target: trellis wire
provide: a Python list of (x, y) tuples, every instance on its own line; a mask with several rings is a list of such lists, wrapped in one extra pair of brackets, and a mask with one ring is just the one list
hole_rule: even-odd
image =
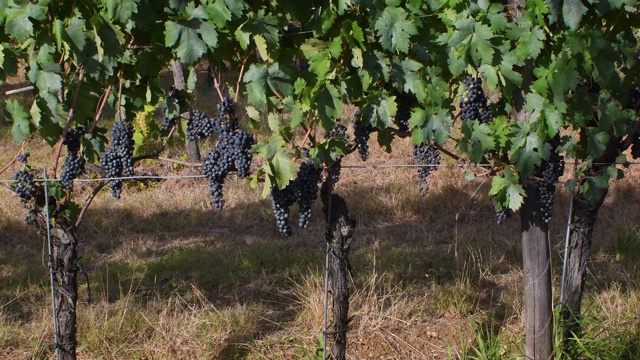
[[(459, 167), (463, 168), (482, 167), (492, 166), (489, 164), (476, 164), (474, 165), (466, 164), (391, 164), (381, 164), (377, 165), (342, 165), (341, 169), (372, 169), (395, 168), (410, 168), (433, 167), (447, 167), (452, 168)], [(181, 179), (187, 179), (206, 178), (206, 175), (135, 175), (134, 176), (86, 179), (74, 179), (74, 182), (97, 182), (115, 180), (158, 180)], [(0, 183), (13, 183), (18, 182), (18, 180), (6, 179), (0, 179)], [(592, 165), (623, 165), (616, 163), (592, 163)], [(640, 165), (640, 162), (627, 162), (626, 165)], [(57, 182), (62, 181), (59, 179), (47, 179), (48, 182)], [(42, 182), (46, 179), (34, 179), (34, 181)], [(576, 161), (575, 166), (580, 165)], [(564, 183), (559, 181), (556, 183)]]
[(46, 212), (45, 212), (46, 222), (49, 258), (49, 264), (51, 288), (51, 293), (53, 316), (54, 331), (55, 341), (55, 347), (56, 359), (60, 360), (60, 355), (57, 318), (56, 313), (55, 290), (54, 288), (55, 284), (53, 262), (53, 251), (50, 226), (51, 222), (50, 220), (49, 203), (48, 184), (46, 166), (43, 170)]

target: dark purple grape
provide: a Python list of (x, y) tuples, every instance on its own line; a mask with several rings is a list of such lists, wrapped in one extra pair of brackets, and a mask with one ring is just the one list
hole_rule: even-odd
[(460, 104), (461, 119), (465, 121), (469, 121), (478, 120), (480, 123), (485, 124), (492, 122), (494, 116), (492, 111), (488, 106), (487, 99), (482, 87), (482, 79), (479, 77), (473, 77), (469, 76), (463, 80), (465, 89)]
[(422, 144), (414, 146), (413, 154), (416, 164), (423, 165), (418, 170), (418, 176), (419, 194), (425, 196), (429, 188), (427, 178), (431, 172), (437, 170), (437, 166), (440, 164), (441, 156), (440, 152), (437, 147), (431, 144)]

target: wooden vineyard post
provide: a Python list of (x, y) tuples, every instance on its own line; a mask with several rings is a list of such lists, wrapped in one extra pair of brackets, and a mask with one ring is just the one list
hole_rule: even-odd
[(525, 353), (527, 359), (549, 359), (552, 352), (552, 330), (553, 325), (552, 316), (552, 296), (549, 243), (548, 238), (548, 225), (541, 219), (538, 203), (539, 193), (534, 184), (530, 184), (525, 187), (527, 195), (521, 209), (521, 221), (524, 285), (524, 300), (526, 327), (525, 333), (526, 341), (526, 349)]

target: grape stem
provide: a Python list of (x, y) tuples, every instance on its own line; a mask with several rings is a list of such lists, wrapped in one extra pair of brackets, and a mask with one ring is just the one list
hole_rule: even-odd
[(301, 124), (301, 126), (306, 132), (305, 136), (301, 143), (300, 143), (299, 147), (301, 150), (304, 146), (306, 142), (309, 138), (312, 129), (310, 126), (308, 129), (303, 125), (305, 124)]
[(77, 105), (77, 101), (79, 97), (80, 90), (84, 77), (85, 72), (82, 66), (79, 70), (79, 74), (74, 95), (73, 97), (71, 106), (68, 113), (67, 120), (60, 139), (58, 147), (54, 156), (54, 160), (52, 172), (52, 177), (56, 179), (56, 174), (60, 156), (62, 151), (64, 139), (69, 129), (74, 116), (75, 109)]
[(219, 98), (221, 102), (224, 101), (224, 97), (220, 88), (220, 84), (219, 73), (217, 77), (216, 74), (216, 73), (213, 67), (212, 66), (213, 75), (214, 87), (216, 90), (219, 96)]
[(238, 104), (237, 103), (238, 101), (238, 97), (240, 89), (241, 82), (243, 75), (246, 63), (248, 59), (249, 51), (248, 53), (248, 49), (245, 53), (240, 70), (240, 71), (236, 85), (236, 91), (234, 99), (234, 103)]
[(612, 25), (610, 27), (607, 33), (605, 34), (604, 39), (607, 40), (609, 36), (613, 31), (614, 27), (617, 25), (620, 20), (623, 13), (622, 11), (619, 11), (616, 19)]
[(162, 161), (179, 164), (181, 165), (193, 167), (202, 167), (202, 163), (196, 163), (183, 161), (169, 158), (165, 157), (162, 157), (158, 156), (157, 159)]
[(84, 204), (74, 226), (77, 229), (85, 218), (86, 212), (95, 197), (100, 191), (107, 183), (106, 181), (101, 181), (92, 191), (90, 195), (86, 199)]
[(122, 99), (122, 78), (119, 79), (118, 99), (117, 104), (116, 115), (117, 121), (122, 121), (121, 101)]
[(0, 174), (4, 173), (17, 159), (18, 155), (20, 155), (24, 150), (26, 146), (27, 142), (23, 142), (22, 146), (21, 144), (21, 149), (17, 152), (11, 161), (7, 164), (0, 170)]

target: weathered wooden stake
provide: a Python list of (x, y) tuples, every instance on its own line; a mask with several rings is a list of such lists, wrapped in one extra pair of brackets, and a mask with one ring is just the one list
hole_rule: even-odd
[(525, 334), (526, 349), (525, 354), (527, 359), (536, 360), (542, 359), (546, 360), (550, 358), (552, 353), (552, 332), (553, 328), (552, 295), (550, 263), (550, 251), (548, 235), (548, 226), (542, 219), (538, 203), (539, 192), (535, 184), (527, 184), (525, 190), (527, 195), (521, 209), (521, 220), (524, 284), (524, 300), (526, 327)]

